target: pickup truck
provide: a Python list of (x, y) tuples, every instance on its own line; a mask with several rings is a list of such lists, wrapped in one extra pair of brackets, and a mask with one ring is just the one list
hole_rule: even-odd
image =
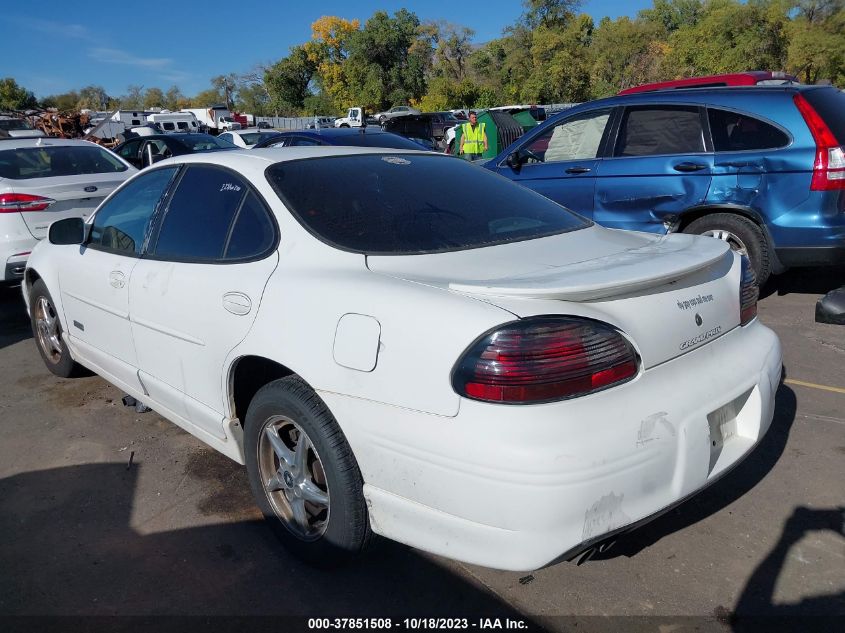
[(366, 120), (364, 111), (362, 107), (353, 107), (349, 108), (346, 116), (335, 119), (334, 126), (338, 128), (366, 127)]

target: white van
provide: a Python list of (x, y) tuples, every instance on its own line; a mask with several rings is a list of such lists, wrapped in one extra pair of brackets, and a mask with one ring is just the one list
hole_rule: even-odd
[(150, 114), (146, 117), (148, 122), (157, 124), (165, 133), (196, 133), (200, 132), (198, 120), (192, 112), (163, 112)]

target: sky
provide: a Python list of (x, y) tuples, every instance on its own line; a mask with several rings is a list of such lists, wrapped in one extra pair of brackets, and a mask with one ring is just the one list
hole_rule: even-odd
[[(3, 36), (0, 40), (0, 77), (11, 77), (40, 97), (64, 92), (91, 84), (103, 86), (109, 95), (124, 95), (129, 85), (166, 89), (175, 84), (189, 97), (209, 87), (210, 77), (231, 72), (243, 73), (260, 63), (271, 63), (285, 56), (290, 47), (310, 39), (310, 24), (323, 15), (337, 15), (348, 19), (359, 18), (362, 23), (378, 9), (392, 13), (403, 7), (416, 13), (422, 21), (441, 19), (475, 29), (475, 42), (484, 42), (500, 36), (505, 27), (515, 22), (523, 10), (520, 0), (486, 0), (482, 2), (427, 2), (412, 0), (290, 2), (266, 0), (219, 1), (160, 0), (141, 4), (116, 0), (96, 5), (82, 3), (88, 10), (76, 12), (66, 0), (40, 0), (37, 12), (28, 10), (26, 3), (13, 3), (2, 10)], [(634, 15), (641, 9), (651, 5), (651, 0), (585, 0), (581, 8), (597, 21), (604, 16)]]

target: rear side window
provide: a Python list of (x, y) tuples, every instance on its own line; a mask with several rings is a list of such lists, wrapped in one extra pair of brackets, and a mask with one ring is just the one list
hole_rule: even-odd
[(800, 93), (823, 119), (840, 144), (845, 145), (845, 93), (830, 87), (811, 90), (806, 90)]
[[(384, 154), (380, 153), (307, 159), (277, 163), (266, 170), (267, 179), (300, 223), (319, 238), (340, 249), (369, 254), (413, 254), (452, 251), (530, 239), (567, 232), (589, 226), (589, 222), (542, 196), (478, 166), (447, 156), (427, 154)], [(331, 183), (331, 186), (318, 186), (314, 183)]]
[(699, 153), (705, 151), (704, 138), (698, 107), (672, 106), (640, 107), (626, 109), (620, 129), (615, 156), (636, 156)]
[(175, 126), (173, 122), (164, 122), (162, 127), (166, 130), (171, 131), (175, 130)]
[(715, 152), (722, 152), (774, 149), (788, 145), (790, 140), (787, 134), (770, 124), (748, 115), (740, 113), (717, 109), (708, 109), (708, 115)]
[[(231, 250), (231, 258), (243, 258), (257, 256), (267, 251), (274, 241), (273, 225), (264, 206), (240, 176), (228, 170), (202, 165), (189, 166), (180, 180), (163, 216), (152, 254), (158, 258), (182, 261), (218, 261), (227, 257), (227, 249)], [(236, 244), (228, 248), (234, 235)]]
[(98, 209), (93, 219), (88, 246), (125, 255), (136, 255), (140, 254), (156, 208), (161, 198), (178, 169), (176, 166), (148, 171), (138, 176), (118, 191)]
[(55, 146), (45, 145), (41, 147), (34, 147), (0, 151), (0, 178), (19, 180), (88, 174), (113, 173), (126, 171), (128, 167), (109, 151), (93, 145)]

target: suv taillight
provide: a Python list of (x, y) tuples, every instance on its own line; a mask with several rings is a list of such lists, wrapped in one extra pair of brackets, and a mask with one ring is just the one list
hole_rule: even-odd
[(452, 386), (458, 394), (474, 400), (507, 404), (525, 404), (557, 401), (593, 393), (634, 379), (639, 369), (638, 357), (631, 343), (610, 325), (584, 318), (555, 316), (529, 318), (504, 325), (483, 336), (469, 347), (459, 360), (452, 374)]
[(26, 212), (29, 211), (41, 211), (47, 209), (55, 200), (35, 195), (12, 193), (4, 193), (0, 195), (0, 213)]
[(753, 320), (757, 315), (757, 305), (759, 294), (759, 289), (756, 280), (756, 276), (748, 258), (744, 254), (741, 258), (741, 280), (739, 293), (740, 305), (740, 324), (744, 326)]
[(799, 93), (794, 96), (794, 101), (811, 132), (816, 146), (816, 153), (810, 190), (817, 191), (845, 189), (845, 147), (841, 146), (828, 126), (823, 119), (806, 99)]

